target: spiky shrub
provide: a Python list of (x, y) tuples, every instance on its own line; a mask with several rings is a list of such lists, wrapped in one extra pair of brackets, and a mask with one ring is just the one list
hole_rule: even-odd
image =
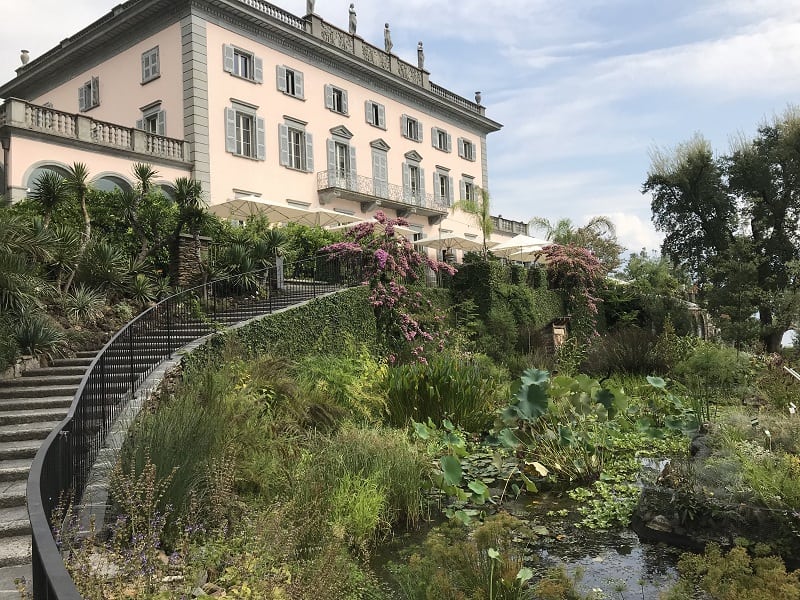
[(59, 352), (64, 348), (66, 341), (65, 336), (53, 319), (45, 314), (37, 313), (29, 313), (21, 316), (13, 327), (15, 340), (22, 353), (32, 355), (38, 355), (50, 352)]
[(128, 259), (124, 252), (108, 242), (101, 240), (90, 245), (81, 260), (79, 267), (80, 282), (98, 286), (111, 291), (122, 291), (128, 275)]
[(129, 285), (128, 293), (133, 301), (138, 305), (142, 306), (152, 301), (156, 298), (156, 290), (155, 286), (149, 277), (142, 273), (137, 273), (132, 279)]
[(101, 292), (81, 284), (62, 297), (62, 305), (65, 313), (70, 322), (77, 324), (92, 324), (102, 317), (106, 301), (105, 295)]

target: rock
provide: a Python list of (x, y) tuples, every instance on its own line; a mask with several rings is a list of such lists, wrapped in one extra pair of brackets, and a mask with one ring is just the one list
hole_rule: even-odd
[(657, 515), (651, 520), (647, 523), (646, 527), (652, 530), (657, 531), (669, 533), (673, 531), (673, 527), (670, 521), (663, 515)]
[(690, 453), (693, 458), (697, 460), (701, 460), (707, 458), (712, 455), (712, 450), (709, 446), (709, 436), (705, 434), (699, 434), (694, 436), (690, 444)]

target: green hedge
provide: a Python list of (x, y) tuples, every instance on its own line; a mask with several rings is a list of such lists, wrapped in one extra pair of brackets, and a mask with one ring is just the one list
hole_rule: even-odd
[(249, 355), (256, 356), (269, 353), (290, 359), (297, 359), (309, 354), (335, 354), (341, 349), (343, 340), (351, 340), (357, 344), (366, 344), (369, 348), (378, 349), (378, 335), (374, 313), (368, 298), (371, 291), (365, 287), (357, 287), (314, 300), (305, 305), (268, 316), (241, 327), (218, 334), (184, 360), (184, 365), (191, 366), (214, 363), (221, 358), (221, 353), (229, 342), (239, 345)]

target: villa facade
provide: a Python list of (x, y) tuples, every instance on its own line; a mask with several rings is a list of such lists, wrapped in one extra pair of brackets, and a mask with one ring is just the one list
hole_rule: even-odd
[[(221, 216), (239, 219), (263, 206), (291, 206), (312, 211), (322, 208), (342, 215), (342, 223), (368, 218), (378, 210), (407, 218), (418, 238), (435, 238), (444, 234), (480, 238), (473, 217), (453, 208), (457, 200), (473, 197), (478, 187), (488, 187), (487, 136), (502, 126), (486, 116), (485, 107), (432, 83), (421, 61), (414, 65), (350, 32), (341, 30), (312, 13), (300, 18), (261, 0), (129, 0), (52, 50), (17, 69), (17, 77), (0, 87), (0, 140), (2, 148), (0, 191), (14, 202), (26, 196), (44, 169), (64, 172), (74, 161), (86, 162), (96, 187), (107, 189), (131, 187), (133, 162), (147, 162), (159, 171), (159, 182), (168, 193), (172, 180), (184, 176), (200, 180), (209, 207)], [(497, 236), (526, 232), (525, 224), (496, 218)]]

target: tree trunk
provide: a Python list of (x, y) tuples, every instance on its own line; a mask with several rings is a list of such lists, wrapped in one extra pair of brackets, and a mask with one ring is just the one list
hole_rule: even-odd
[(764, 306), (759, 306), (759, 317), (762, 328), (761, 340), (764, 345), (766, 352), (771, 353), (779, 352), (784, 331), (776, 330), (772, 311), (770, 307)]

